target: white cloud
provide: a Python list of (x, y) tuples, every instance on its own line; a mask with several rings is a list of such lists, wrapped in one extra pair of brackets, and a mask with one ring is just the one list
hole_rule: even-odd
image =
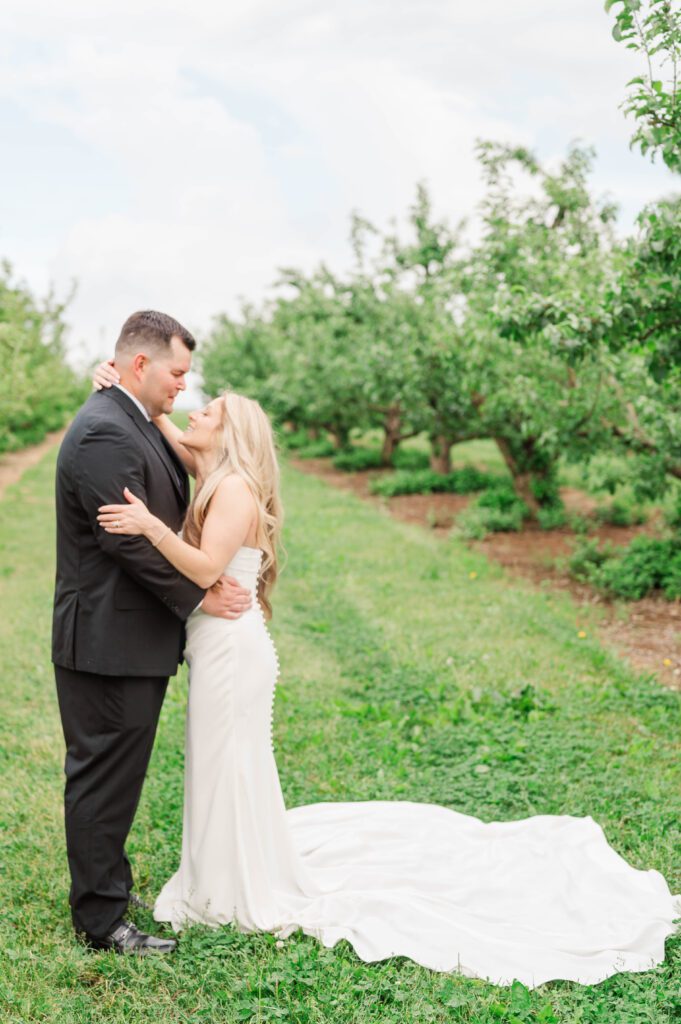
[[(125, 315), (138, 306), (162, 307), (194, 327), (205, 327), (218, 310), (235, 308), (240, 293), (258, 299), (283, 264), (309, 267), (322, 258), (337, 266), (348, 261), (349, 212), (356, 208), (379, 224), (405, 214), (418, 180), (429, 181), (438, 212), (457, 219), (470, 212), (481, 190), (472, 147), (477, 136), (523, 142), (554, 159), (577, 134), (596, 143), (601, 155), (595, 182), (624, 202), (628, 219), (646, 201), (669, 187), (672, 178), (626, 150), (630, 129), (618, 110), (633, 57), (610, 40), (608, 18), (593, 1), (485, 0), (477, 6), (451, 0), (350, 0), (226, 3), (215, 0), (67, 1), (58, 8), (44, 0), (5, 0), (0, 16), (0, 99), (20, 111), (33, 140), (45, 138), (45, 173), (38, 186), (32, 174), (12, 190), (12, 205), (0, 203), (0, 245), (37, 288), (50, 276), (63, 290), (74, 276), (80, 288), (71, 312), (75, 340), (84, 339), (92, 352), (111, 341)], [(15, 125), (12, 159), (27, 168), (36, 155)], [(55, 157), (55, 131), (68, 151)]]

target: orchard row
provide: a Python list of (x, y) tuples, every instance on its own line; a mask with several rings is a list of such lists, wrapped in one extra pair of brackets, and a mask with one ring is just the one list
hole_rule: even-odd
[(74, 412), (87, 393), (88, 387), (70, 368), (64, 359), (62, 337), (65, 327), (62, 317), (64, 306), (50, 299), (40, 302), (23, 286), (13, 280), (9, 265), (5, 263), (0, 266), (0, 363), (2, 370), (0, 377), (0, 453), (40, 441), (48, 431), (60, 428)]
[(352, 220), (353, 269), (340, 275), (323, 265), (310, 275), (286, 269), (273, 293), (258, 309), (248, 305), (239, 319), (220, 316), (203, 351), (202, 367), (207, 390), (213, 393), (230, 386), (258, 398), (285, 429), (329, 433), (338, 449), (348, 448), (352, 430), (382, 429), (382, 462), (390, 464), (401, 441), (425, 431), (430, 439), (432, 469), (448, 474), (450, 446), (467, 439), (493, 439), (510, 471), (516, 493), (534, 516), (559, 504), (557, 473), (559, 460), (585, 461), (602, 452), (626, 453), (627, 459), (617, 461), (640, 497), (658, 497), (681, 478), (681, 200), (668, 197), (644, 209), (630, 238), (616, 235), (614, 205), (591, 195), (588, 182), (593, 153), (574, 144), (558, 168), (544, 168), (528, 150), (480, 142), (478, 152), (485, 189), (472, 232), (435, 220), (426, 188), (421, 186), (409, 215), (408, 237), (382, 232), (358, 216)]

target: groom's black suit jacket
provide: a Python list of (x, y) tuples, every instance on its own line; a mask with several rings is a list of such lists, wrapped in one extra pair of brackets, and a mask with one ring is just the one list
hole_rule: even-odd
[(184, 647), (184, 621), (206, 593), (175, 570), (144, 537), (108, 534), (96, 521), (100, 504), (125, 504), (123, 492), (125, 485), (176, 532), (180, 528), (189, 498), (188, 480), (184, 468), (158, 430), (121, 389), (114, 387), (93, 394), (80, 410), (65, 437), (58, 456), (56, 483), (57, 539), (57, 566), (53, 624), (52, 660), (57, 666), (89, 673), (118, 676), (169, 676), (175, 674)]

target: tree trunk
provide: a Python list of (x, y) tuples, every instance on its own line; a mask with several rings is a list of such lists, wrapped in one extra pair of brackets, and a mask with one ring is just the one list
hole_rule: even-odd
[(537, 519), (540, 508), (540, 506), (533, 492), (532, 487), (533, 475), (530, 473), (519, 473), (513, 479), (514, 490), (518, 496), (527, 506), (532, 519)]
[(400, 430), (401, 426), (401, 412), (399, 406), (392, 406), (386, 412), (383, 423), (384, 437), (381, 454), (381, 464), (385, 466), (391, 465), (393, 455), (401, 438)]
[(381, 466), (390, 466), (392, 463), (392, 459), (398, 443), (396, 437), (387, 431), (384, 436), (381, 452)]
[(308, 437), (311, 441), (318, 441), (320, 433), (318, 427), (308, 427), (307, 431)]
[(334, 447), (338, 452), (344, 450), (348, 447), (349, 437), (349, 429), (342, 427), (335, 427), (330, 430), (331, 437)]
[(440, 434), (430, 438), (432, 449), (430, 459), (430, 467), (435, 473), (447, 474), (451, 472), (451, 462), (450, 455), (451, 441), (449, 437), (443, 434)]
[(518, 497), (525, 502), (532, 518), (537, 519), (540, 506), (534, 494), (531, 486), (533, 478), (532, 472), (521, 469), (511, 450), (508, 440), (496, 436), (495, 441), (511, 474), (514, 490)]

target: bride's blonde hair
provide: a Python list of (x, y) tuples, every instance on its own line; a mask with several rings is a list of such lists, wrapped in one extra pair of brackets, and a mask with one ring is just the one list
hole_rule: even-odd
[(280, 494), (280, 476), (271, 422), (258, 402), (228, 390), (221, 395), (221, 428), (216, 445), (217, 464), (197, 490), (187, 512), (183, 530), (184, 540), (199, 548), (202, 529), (211, 499), (221, 481), (230, 474), (237, 474), (245, 480), (255, 499), (257, 510), (256, 544), (264, 552), (260, 570), (257, 595), (267, 618), (271, 618), (272, 610), (269, 597), (278, 573), (278, 554), (283, 516)]

